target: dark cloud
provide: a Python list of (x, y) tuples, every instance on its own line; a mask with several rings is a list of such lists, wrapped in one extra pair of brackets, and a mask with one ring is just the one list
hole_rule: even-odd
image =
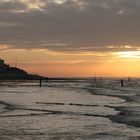
[[(140, 0), (66, 0), (60, 4), (60, 0), (51, 1), (47, 0), (43, 0), (40, 2), (44, 3), (39, 10), (38, 8), (31, 9), (28, 7), (29, 1), (27, 2), (14, 1), (14, 3), (8, 2), (0, 2), (0, 37), (0, 42), (17, 47), (30, 49), (33, 48), (44, 48), (49, 49), (55, 51), (110, 51), (133, 50), (137, 50), (140, 45), (139, 37), (140, 35)], [(13, 26), (1, 26), (1, 24), (8, 23)], [(130, 48), (125, 47), (125, 45), (130, 45)], [(112, 48), (106, 46), (114, 46)]]
[(0, 12), (1, 14), (15, 12), (20, 12), (28, 8), (27, 7), (24, 3), (19, 2), (21, 1), (16, 1), (12, 0), (14, 1), (4, 1), (0, 2)]

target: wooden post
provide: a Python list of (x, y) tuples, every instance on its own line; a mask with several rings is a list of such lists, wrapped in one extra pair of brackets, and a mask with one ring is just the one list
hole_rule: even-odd
[(124, 81), (125, 80), (121, 79), (121, 84), (122, 88), (124, 85)]
[(103, 78), (101, 76), (101, 81), (103, 81)]
[(131, 80), (131, 77), (128, 77), (128, 82), (132, 81)]
[(46, 77), (46, 84), (48, 81), (48, 77)]
[(101, 76), (100, 81), (100, 86), (102, 86), (103, 78)]
[(97, 77), (95, 75), (94, 82), (96, 88), (97, 86)]
[(40, 88), (42, 85), (42, 77), (40, 77)]
[(94, 80), (95, 84), (97, 80), (95, 76)]

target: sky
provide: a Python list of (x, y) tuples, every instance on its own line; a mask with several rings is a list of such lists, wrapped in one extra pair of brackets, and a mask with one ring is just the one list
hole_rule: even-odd
[(95, 76), (120, 77), (127, 76), (140, 77), (140, 10), (140, 0), (0, 0), (0, 58), (4, 59), (6, 63), (10, 64), (12, 66), (16, 66), (31, 73), (54, 77), (90, 77)]

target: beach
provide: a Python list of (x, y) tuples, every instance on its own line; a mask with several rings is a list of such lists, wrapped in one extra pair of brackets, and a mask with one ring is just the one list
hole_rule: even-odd
[(5, 84), (0, 86), (0, 140), (93, 140), (140, 140), (140, 96), (140, 83), (139, 79), (135, 79), (129, 82), (127, 81), (124, 82), (124, 87), (121, 87), (119, 79), (97, 79), (97, 82), (93, 79), (85, 79), (83, 80), (56, 80), (48, 81), (48, 83), (44, 83), (42, 87), (39, 87), (38, 83), (17, 83), (10, 85)]

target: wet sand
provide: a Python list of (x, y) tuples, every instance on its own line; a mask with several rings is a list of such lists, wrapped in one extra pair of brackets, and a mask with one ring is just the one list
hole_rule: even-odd
[[(111, 86), (109, 86), (107, 85), (103, 87), (96, 87), (87, 91), (90, 91), (92, 94), (97, 95), (104, 95), (113, 97), (117, 97), (123, 99), (124, 99), (126, 104), (127, 104), (128, 102), (129, 106), (106, 106), (112, 108), (113, 108), (117, 111), (119, 111), (119, 113), (115, 115), (109, 115), (107, 116), (111, 121), (119, 123), (124, 123), (128, 125), (140, 128), (140, 88), (138, 87), (133, 86), (131, 87), (129, 86), (130, 84), (130, 83), (125, 82), (128, 83), (124, 86), (126, 87), (119, 87), (119, 85), (118, 84), (116, 89), (115, 86), (117, 85)], [(138, 88), (139, 89), (135, 91), (129, 91), (129, 88), (136, 89), (134, 88)], [(102, 91), (108, 91), (110, 88), (110, 91), (108, 92), (113, 92), (116, 94), (109, 94), (111, 93), (105, 92)], [(136, 104), (138, 105), (131, 106), (131, 104)], [(127, 93), (127, 95), (124, 94)], [(131, 82), (131, 86), (132, 84)], [(137, 86), (139, 86), (138, 84)], [(117, 94), (118, 93), (120, 94)]]
[[(119, 106), (121, 107), (115, 107), (116, 110), (121, 112), (116, 115), (112, 115), (108, 116), (111, 120), (119, 123), (126, 123), (128, 125), (140, 128), (140, 106), (128, 107), (123, 107)], [(139, 96), (135, 96), (131, 97), (132, 96), (129, 96), (125, 97), (119, 97), (125, 99), (127, 103), (128, 102), (131, 102), (140, 103), (139, 100), (140, 102), (140, 98)]]
[[(139, 140), (140, 137), (139, 132), (139, 126), (134, 126), (134, 121), (139, 122), (135, 120), (137, 115), (139, 120), (138, 114), (139, 110), (139, 99), (134, 97), (139, 94), (139, 89), (133, 91), (132, 88), (123, 88), (105, 85), (104, 87), (95, 87), (93, 83), (85, 81), (86, 82), (78, 83), (65, 82), (59, 83), (51, 83), (48, 85), (41, 88), (33, 86), (24, 86), (4, 87), (0, 87), (0, 140), (76, 140), (132, 140)], [(133, 111), (133, 117), (132, 114), (132, 109)]]

